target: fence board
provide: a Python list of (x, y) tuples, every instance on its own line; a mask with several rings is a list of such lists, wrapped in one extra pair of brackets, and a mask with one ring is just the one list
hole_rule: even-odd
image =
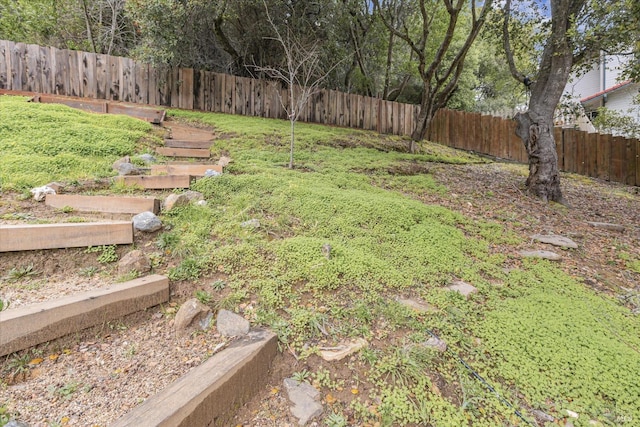
[(39, 65), (39, 46), (31, 44), (28, 44), (26, 50), (26, 85), (25, 90), (32, 92), (40, 92), (41, 86), (41, 81), (40, 76), (42, 71)]
[(626, 146), (625, 139), (621, 137), (615, 136), (612, 138), (610, 164), (610, 180), (618, 182), (624, 182), (626, 178)]
[(575, 132), (571, 129), (563, 129), (563, 142), (564, 164), (565, 168), (563, 169), (568, 172), (575, 173), (576, 171), (576, 153)]
[(179, 69), (178, 75), (180, 80), (176, 82), (176, 86), (179, 87), (179, 93), (178, 104), (179, 108), (188, 109), (194, 109), (194, 89), (193, 85), (194, 77), (194, 70), (191, 68), (186, 68), (184, 69)]
[(585, 175), (592, 177), (597, 177), (597, 147), (598, 143), (597, 138), (597, 134), (593, 133), (587, 133), (585, 137), (586, 156), (586, 160)]
[(235, 78), (234, 76), (226, 75), (225, 78), (224, 99), (223, 112), (226, 113), (232, 114), (235, 110), (234, 100)]
[(559, 170), (564, 170), (565, 166), (564, 165), (564, 149), (563, 132), (561, 127), (554, 127), (554, 138), (556, 149), (557, 156), (558, 160), (558, 166)]
[(606, 180), (610, 180), (610, 170), (611, 154), (612, 136), (607, 134), (598, 134), (597, 159), (597, 166), (598, 172), (597, 177)]
[(636, 158), (637, 156), (637, 152), (636, 141), (632, 139), (624, 139), (626, 147), (626, 160), (625, 171), (626, 173), (624, 181), (620, 181), (628, 185), (636, 185), (635, 175), (636, 175), (635, 169), (637, 162)]
[(81, 59), (79, 59), (80, 52), (77, 51), (67, 50), (69, 69), (68, 68), (69, 76), (69, 84), (68, 95), (76, 97), (80, 97), (82, 92), (81, 89), (82, 83), (80, 71), (80, 65)]
[(84, 52), (81, 55), (80, 72), (81, 70), (81, 96), (92, 98), (97, 98), (96, 75), (97, 71), (96, 67), (97, 63), (96, 54), (92, 53)]
[(16, 43), (11, 46), (10, 52), (12, 68), (11, 77), (12, 82), (11, 85), (15, 90), (22, 90), (24, 81), (25, 84), (27, 79), (26, 74), (25, 58), (26, 54), (26, 45), (23, 43)]
[(68, 69), (69, 69), (66, 52), (63, 50), (56, 49), (52, 49), (52, 53), (54, 54), (55, 58), (55, 67), (54, 94), (61, 95), (67, 95), (68, 93), (69, 80)]
[(147, 64), (139, 63), (135, 62), (134, 65), (134, 102), (141, 104), (149, 104), (149, 69)]
[(588, 161), (587, 160), (587, 156), (586, 137), (587, 133), (583, 131), (575, 130), (576, 138), (576, 172), (579, 174), (585, 175), (586, 173)]
[(121, 83), (119, 63), (118, 58), (110, 56), (106, 56), (108, 67), (108, 71), (107, 75), (109, 79), (107, 87), (108, 91), (106, 99), (111, 100), (119, 100), (120, 94), (120, 87)]
[(3, 40), (0, 40), (0, 89), (4, 89), (11, 90), (10, 83), (11, 66), (10, 55), (10, 46), (9, 46), (11, 42)]
[(110, 91), (109, 87), (110, 83), (110, 65), (108, 56), (97, 54), (96, 57), (96, 94), (97, 98), (105, 100), (109, 99)]
[(636, 151), (635, 172), (635, 184), (636, 186), (640, 186), (640, 139), (635, 139)]

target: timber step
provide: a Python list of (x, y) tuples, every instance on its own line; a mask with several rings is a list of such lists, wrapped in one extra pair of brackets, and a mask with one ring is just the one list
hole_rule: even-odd
[(133, 244), (133, 225), (131, 221), (113, 221), (111, 222), (76, 223), (37, 224), (33, 225), (0, 225), (0, 252), (79, 247), (125, 244)]
[(165, 426), (178, 426), (183, 427), (221, 425), (231, 425), (235, 410), (247, 402), (257, 390), (261, 389), (266, 383), (267, 373), (277, 352), (277, 338), (275, 334), (262, 330), (254, 330), (244, 337), (235, 342), (228, 348), (214, 355), (205, 362), (191, 371), (157, 394), (153, 396), (111, 425), (113, 427), (136, 426), (140, 427)]
[(167, 175), (159, 175), (147, 176), (143, 175), (139, 176), (122, 176), (115, 179), (116, 181), (129, 186), (137, 186), (146, 189), (170, 189), (189, 188), (192, 182), (197, 178), (188, 174), (169, 174)]
[(222, 166), (215, 164), (204, 164), (194, 163), (192, 164), (178, 164), (156, 165), (151, 165), (151, 175), (181, 175), (204, 176), (207, 170), (211, 170), (222, 173)]
[(152, 307), (168, 301), (169, 297), (169, 281), (165, 276), (151, 275), (126, 282), (88, 291), (46, 302), (5, 310), (0, 318), (0, 356), (10, 354), (72, 333)]
[(74, 108), (97, 113), (110, 114), (121, 114), (147, 121), (154, 124), (161, 124), (165, 118), (166, 112), (163, 110), (115, 101), (95, 100), (84, 98), (54, 95), (43, 95), (37, 94), (29, 102), (44, 103), (53, 103), (62, 104)]
[(165, 147), (178, 148), (201, 149), (209, 149), (214, 144), (213, 140), (205, 140), (201, 141), (191, 140), (166, 139), (165, 139), (164, 141)]
[(150, 211), (157, 215), (160, 210), (160, 200), (154, 198), (138, 197), (98, 196), (74, 195), (68, 195), (46, 194), (45, 204), (55, 208), (61, 208), (70, 207), (77, 211), (90, 212), (119, 213), (125, 213), (136, 214), (147, 211)]
[(155, 150), (158, 154), (169, 157), (182, 157), (205, 158), (210, 158), (210, 150), (207, 148), (184, 148), (164, 147), (160, 147)]

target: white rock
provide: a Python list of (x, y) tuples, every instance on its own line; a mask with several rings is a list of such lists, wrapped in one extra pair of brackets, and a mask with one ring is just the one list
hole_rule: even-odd
[(327, 361), (335, 361), (340, 360), (358, 351), (362, 348), (368, 345), (368, 343), (365, 339), (361, 338), (357, 338), (356, 340), (345, 342), (335, 347), (320, 347), (320, 354), (323, 359)]
[(532, 251), (520, 251), (519, 254), (526, 258), (537, 258), (550, 260), (554, 261), (558, 261), (562, 259), (561, 256), (551, 251), (534, 250)]
[(463, 281), (455, 281), (453, 284), (447, 287), (450, 291), (454, 291), (459, 293), (465, 297), (478, 292), (477, 288)]
[(45, 200), (47, 194), (51, 194), (55, 196), (56, 192), (53, 188), (47, 186), (43, 186), (41, 187), (37, 187), (30, 190), (31, 194), (33, 194), (33, 198), (37, 201), (41, 201)]
[(574, 249), (578, 248), (578, 244), (569, 238), (563, 236), (557, 235), (547, 235), (535, 234), (529, 237), (533, 238), (531, 239), (544, 243), (549, 244), (560, 247), (572, 248)]

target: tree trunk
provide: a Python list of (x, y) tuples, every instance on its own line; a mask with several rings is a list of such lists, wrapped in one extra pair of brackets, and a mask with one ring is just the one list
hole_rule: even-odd
[(524, 113), (518, 113), (515, 118), (517, 125), (516, 133), (522, 140), (527, 151), (529, 163), (529, 175), (526, 181), (528, 191), (546, 202), (551, 201), (564, 203), (560, 187), (560, 180), (555, 141), (553, 133), (553, 111), (537, 112), (531, 109)]

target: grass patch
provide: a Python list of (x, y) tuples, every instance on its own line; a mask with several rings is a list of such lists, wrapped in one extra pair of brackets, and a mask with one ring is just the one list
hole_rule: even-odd
[(65, 106), (52, 104), (28, 103), (24, 97), (0, 96), (0, 150), (3, 154), (0, 160), (0, 190), (22, 190), (42, 185), (54, 180), (77, 180), (98, 177), (106, 177), (114, 175), (111, 165), (118, 158), (135, 152), (139, 141), (143, 138), (150, 138), (151, 125), (143, 121), (120, 115), (101, 115), (88, 113)]

